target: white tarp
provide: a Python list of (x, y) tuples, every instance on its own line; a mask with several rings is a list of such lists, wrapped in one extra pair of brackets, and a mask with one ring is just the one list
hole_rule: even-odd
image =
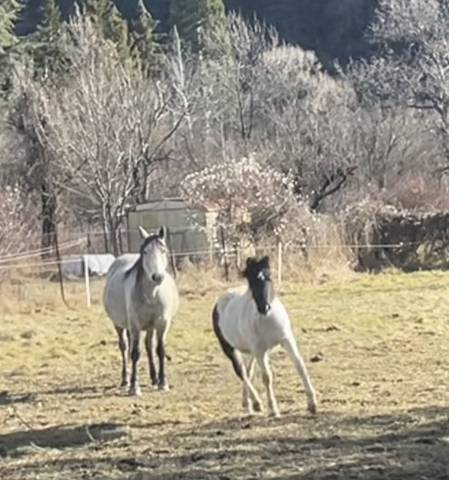
[(84, 270), (85, 266), (85, 259), (86, 259), (90, 277), (106, 275), (115, 258), (112, 254), (86, 254), (86, 255), (70, 257), (63, 257), (63, 261), (61, 267), (63, 278), (72, 279), (84, 278), (85, 272)]

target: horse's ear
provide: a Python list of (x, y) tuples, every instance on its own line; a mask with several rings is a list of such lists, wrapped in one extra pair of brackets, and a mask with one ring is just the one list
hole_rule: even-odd
[(246, 261), (246, 268), (248, 268), (252, 266), (256, 263), (256, 259), (253, 257), (248, 257)]
[(269, 256), (265, 256), (260, 260), (259, 265), (260, 265), (264, 268), (270, 268), (270, 260)]
[(149, 237), (149, 235), (147, 231), (141, 226), (138, 226), (138, 228), (140, 235), (143, 240)]
[(245, 269), (241, 272), (241, 276), (245, 278), (249, 277), (248, 276), (248, 274), (251, 269), (256, 263), (256, 259), (252, 257), (248, 257), (246, 261), (246, 265)]
[(159, 231), (159, 237), (164, 240), (165, 240), (165, 239), (167, 235), (167, 230), (165, 226), (161, 226), (160, 230)]

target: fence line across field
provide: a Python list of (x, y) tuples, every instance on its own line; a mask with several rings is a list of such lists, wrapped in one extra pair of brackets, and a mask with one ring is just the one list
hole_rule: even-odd
[[(0, 256), (0, 271), (27, 268), (41, 268), (43, 267), (67, 264), (73, 262), (75, 258), (81, 259), (84, 267), (84, 279), (86, 294), (86, 303), (89, 308), (92, 304), (91, 297), (89, 259), (89, 255), (84, 254), (74, 255), (70, 258), (64, 258), (60, 260), (47, 260), (36, 263), (23, 263), (5, 264), (9, 261), (18, 261), (36, 257), (48, 252), (51, 248), (46, 248), (40, 250), (11, 254), (6, 258)], [(277, 267), (276, 269), (278, 286), (282, 284), (283, 257), (284, 253), (301, 252), (305, 249), (336, 248), (348, 247), (353, 248), (401, 248), (418, 244), (421, 242), (415, 242), (391, 244), (319, 244), (302, 247), (282, 244), (284, 243), (278, 241), (277, 245), (273, 245), (257, 246), (258, 249), (265, 252), (276, 252), (277, 256)], [(184, 252), (174, 252), (170, 254), (174, 257), (207, 256), (214, 254), (219, 254), (226, 263), (228, 258), (232, 258), (239, 254), (239, 247), (228, 249), (218, 247), (208, 249)], [(65, 242), (59, 246), (59, 250), (64, 250), (85, 244), (87, 238), (81, 238), (75, 241)]]
[[(276, 245), (264, 245), (255, 247), (259, 250), (264, 251), (277, 251), (300, 252), (306, 249), (339, 248), (347, 247), (352, 248), (402, 248), (408, 246), (418, 245), (422, 242), (407, 242), (409, 243), (389, 244), (322, 244), (308, 245), (303, 247), (287, 245), (280, 243)], [(38, 263), (27, 264), (17, 263), (11, 264), (7, 262), (25, 260), (29, 258), (34, 258), (53, 250), (53, 248), (45, 248), (45, 249), (19, 253), (8, 256), (0, 257), (0, 270), (10, 269), (39, 267), (73, 262), (73, 258), (69, 258), (58, 260), (42, 261)], [(202, 256), (213, 254), (227, 255), (232, 256), (240, 249), (237, 247), (232, 249), (214, 248), (182, 252), (171, 252), (170, 254), (175, 257)], [(59, 246), (59, 250), (66, 250), (86, 243), (83, 238), (76, 241), (63, 243)], [(78, 255), (74, 254), (73, 257), (85, 257), (85, 255)]]
[[(57, 249), (53, 246), (51, 247), (47, 247), (42, 249), (38, 249), (10, 254), (5, 255), (0, 257), (0, 265), (13, 261), (26, 260), (26, 259), (38, 257), (55, 251)], [(76, 241), (72, 241), (64, 242), (59, 245), (59, 251), (63, 251), (73, 247), (82, 245), (86, 240), (84, 239), (80, 239)]]

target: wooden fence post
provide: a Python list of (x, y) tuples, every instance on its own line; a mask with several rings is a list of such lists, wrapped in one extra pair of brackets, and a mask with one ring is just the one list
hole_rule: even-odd
[(88, 260), (88, 256), (84, 254), (83, 258), (84, 262), (84, 272), (85, 280), (86, 294), (86, 298), (87, 306), (91, 308), (91, 299), (90, 282), (89, 269)]
[(224, 265), (225, 277), (226, 281), (229, 281), (229, 267), (228, 262), (226, 249), (226, 245), (223, 226), (222, 228), (221, 226), (221, 242), (223, 251)]
[(277, 248), (278, 252), (278, 269), (277, 274), (278, 288), (279, 288), (282, 282), (282, 270), (283, 252), (282, 243), (279, 239), (278, 242)]

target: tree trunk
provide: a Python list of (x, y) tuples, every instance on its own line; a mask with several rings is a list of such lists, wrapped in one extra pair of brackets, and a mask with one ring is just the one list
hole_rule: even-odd
[(41, 187), (41, 205), (42, 209), (41, 213), (42, 217), (42, 231), (41, 248), (47, 250), (42, 255), (43, 258), (47, 258), (52, 255), (48, 249), (55, 246), (56, 238), (56, 210), (57, 204), (55, 196), (50, 190), (47, 183), (43, 183)]
[(106, 223), (109, 235), (109, 243), (112, 249), (112, 252), (115, 257), (118, 257), (120, 254), (119, 242), (118, 237), (119, 232), (120, 222), (116, 220), (116, 216), (113, 214), (111, 206), (107, 204), (104, 209), (106, 213)]

